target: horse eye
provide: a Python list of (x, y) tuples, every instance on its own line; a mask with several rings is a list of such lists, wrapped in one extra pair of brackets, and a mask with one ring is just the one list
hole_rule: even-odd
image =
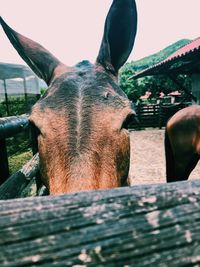
[(32, 135), (34, 135), (36, 137), (41, 134), (40, 130), (39, 129), (35, 124), (34, 122), (30, 122), (30, 126)]
[(137, 120), (136, 115), (137, 114), (132, 113), (128, 115), (124, 121), (121, 128), (124, 129), (128, 129), (131, 123), (135, 122)]
[(38, 137), (41, 133), (38, 127), (32, 122), (30, 122), (30, 127), (31, 137), (32, 149), (34, 154), (38, 152)]

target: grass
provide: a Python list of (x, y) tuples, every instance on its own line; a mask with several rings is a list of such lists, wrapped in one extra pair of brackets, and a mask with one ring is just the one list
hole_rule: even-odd
[[(33, 155), (32, 156), (32, 152), (30, 149), (24, 152), (19, 153), (9, 157), (9, 167), (10, 175), (14, 174), (15, 173), (22, 168), (22, 166), (26, 163), (31, 159)], [(37, 191), (35, 179), (32, 179), (28, 185), (24, 188), (20, 195), (22, 196), (20, 197), (25, 197), (36, 196)]]
[(19, 154), (15, 154), (15, 155), (9, 157), (9, 164), (10, 174), (12, 174), (18, 171), (27, 161), (31, 159), (32, 155), (32, 151), (30, 150), (23, 152)]

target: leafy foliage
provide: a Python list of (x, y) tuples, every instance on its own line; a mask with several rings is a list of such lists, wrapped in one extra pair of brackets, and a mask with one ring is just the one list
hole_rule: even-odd
[[(149, 56), (137, 61), (133, 61), (124, 65), (120, 70), (119, 81), (121, 87), (127, 95), (132, 101), (136, 102), (139, 97), (145, 94), (146, 91), (151, 91), (152, 97), (156, 97), (160, 91), (166, 94), (175, 90), (180, 89), (170, 79), (163, 75), (155, 76), (149, 76), (145, 77), (135, 80), (129, 80), (130, 77), (136, 73), (153, 65), (163, 60), (174, 52), (181, 47), (188, 43), (191, 40), (183, 39), (169, 46), (155, 54)], [(183, 75), (179, 75), (181, 76), (177, 78), (188, 88), (190, 85), (190, 78)]]
[(40, 87), (40, 93), (42, 97), (47, 90), (47, 87)]
[[(39, 98), (35, 95), (28, 95), (26, 99), (24, 96), (9, 96), (8, 98), (8, 102), (4, 101), (0, 102), (0, 117), (11, 116), (22, 115), (20, 114), (29, 113), (31, 109), (31, 108), (35, 103), (38, 99)], [(9, 110), (9, 115), (8, 113)]]
[(163, 60), (169, 56), (174, 52), (183, 46), (187, 44), (190, 40), (188, 39), (184, 39), (180, 40), (175, 43), (168, 46), (162, 50), (154, 54), (141, 59), (136, 61), (133, 61), (129, 64), (131, 64), (133, 70), (136, 72), (140, 71), (159, 62)]
[(132, 76), (134, 72), (133, 72), (130, 64), (126, 64), (120, 71), (120, 76), (119, 80), (121, 88), (122, 88), (129, 98), (135, 102), (143, 92), (142, 87), (140, 87), (137, 80), (128, 80), (130, 79), (128, 78)]
[[(29, 131), (24, 131), (12, 137), (6, 139), (7, 151), (9, 158), (9, 162), (11, 173), (15, 172), (16, 171), (27, 161), (28, 155), (30, 156), (31, 152), (30, 151), (31, 141)], [(7, 105), (6, 104), (5, 101), (1, 101), (0, 104), (0, 117), (11, 116), (19, 115), (24, 113), (28, 113), (35, 102), (37, 101), (38, 97), (34, 95), (28, 95), (26, 99), (25, 96), (11, 96), (9, 95)], [(7, 113), (7, 108), (8, 104), (8, 109), (9, 113)]]

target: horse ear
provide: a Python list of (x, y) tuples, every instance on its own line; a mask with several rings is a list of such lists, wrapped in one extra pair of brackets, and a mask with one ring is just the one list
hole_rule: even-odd
[(44, 47), (28, 38), (18, 33), (8, 26), (2, 18), (1, 16), (0, 18), (0, 23), (2, 26), (5, 33), (12, 44), (22, 58), (29, 66), (35, 73), (37, 75), (41, 78), (49, 85), (53, 77), (55, 68), (61, 64), (63, 64), (47, 50)]
[(117, 73), (120, 67), (125, 63), (129, 56), (131, 52), (134, 43), (137, 27), (137, 12), (136, 7), (135, 0), (113, 0), (112, 5), (108, 13), (105, 24), (103, 37), (98, 57), (97, 58), (97, 62), (104, 66), (107, 69), (113, 72)]

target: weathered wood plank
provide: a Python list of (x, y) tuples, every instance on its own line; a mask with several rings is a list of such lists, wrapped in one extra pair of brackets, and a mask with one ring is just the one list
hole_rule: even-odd
[(200, 260), (200, 181), (194, 181), (163, 185), (141, 186), (111, 190), (89, 192), (69, 195), (41, 197), (1, 201), (0, 202), (0, 266), (129, 266), (200, 266)]
[(39, 170), (39, 157), (38, 153), (34, 155), (32, 159), (25, 164), (21, 169), (7, 179), (0, 187), (0, 199), (8, 199), (20, 197), (22, 192), (25, 188), (30, 182), (30, 180), (34, 178), (38, 174)]

